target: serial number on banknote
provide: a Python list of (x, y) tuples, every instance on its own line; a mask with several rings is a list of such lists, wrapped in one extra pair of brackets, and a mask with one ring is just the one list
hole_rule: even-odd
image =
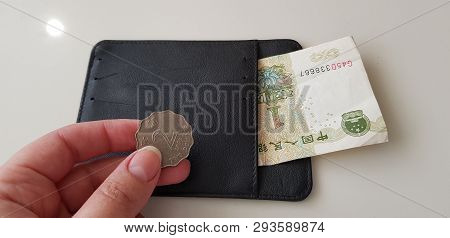
[(319, 66), (312, 68), (300, 71), (299, 77), (303, 77), (313, 75), (315, 75), (326, 72), (331, 71), (339, 70), (340, 69), (352, 67), (353, 63), (351, 60), (348, 60), (346, 61), (335, 63)]

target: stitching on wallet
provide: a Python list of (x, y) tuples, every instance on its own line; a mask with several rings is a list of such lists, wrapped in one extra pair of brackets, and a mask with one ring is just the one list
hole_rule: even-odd
[(86, 100), (86, 96), (87, 90), (89, 86), (89, 80), (91, 76), (93, 68), (94, 60), (96, 56), (96, 50), (98, 46), (97, 44), (93, 49), (90, 56), (87, 73), (86, 74), (86, 78), (84, 84), (81, 101), (80, 103), (80, 107), (78, 113), (77, 122), (78, 124), (81, 120), (84, 109), (84, 105)]
[[(258, 197), (258, 193), (259, 193), (257, 185), (257, 173), (258, 159), (258, 155), (256, 150), (258, 137), (257, 136), (258, 129), (257, 116), (257, 112), (258, 108), (257, 103), (257, 95), (255, 95), (256, 98), (254, 99), (253, 106), (253, 123), (255, 123), (255, 130), (253, 150), (254, 157), (253, 160), (254, 163), (253, 168), (253, 193), (255, 197)], [(257, 41), (253, 41), (253, 57), (252, 64), (253, 72), (253, 76), (255, 84), (258, 82), (257, 77), (257, 69)], [(256, 90), (258, 90), (258, 88), (256, 84)]]

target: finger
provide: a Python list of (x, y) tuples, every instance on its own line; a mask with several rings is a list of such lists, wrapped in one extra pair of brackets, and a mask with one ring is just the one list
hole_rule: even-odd
[[(92, 194), (116, 168), (125, 158), (110, 158), (107, 159), (96, 161), (92, 163), (81, 165), (74, 168), (57, 186), (62, 199), (62, 200), (70, 212), (75, 213), (86, 201)], [(188, 160), (183, 160), (175, 167), (169, 167), (162, 169), (157, 186), (174, 184), (182, 182), (188, 177), (190, 170), (190, 164)]]
[(52, 132), (42, 137), (25, 147), (13, 156), (13, 158), (5, 166), (20, 166), (34, 170), (55, 182), (57, 182), (65, 176), (76, 163), (93, 157), (105, 154), (109, 152), (119, 152), (132, 150), (135, 146), (135, 140), (134, 135), (137, 129), (138, 123), (136, 120), (107, 120), (105, 121), (100, 121), (80, 123), (67, 126)]
[(135, 152), (122, 161), (119, 165), (103, 183), (99, 187), (73, 217), (135, 217), (145, 205), (154, 189), (157, 184), (161, 170), (161, 154), (157, 148), (149, 146)]
[(111, 158), (97, 161), (87, 164), (77, 166), (65, 177), (57, 185), (62, 202), (66, 205), (67, 209), (73, 214), (81, 207), (92, 194), (104, 181), (117, 167), (124, 159), (119, 157), (117, 158)]
[(177, 166), (173, 167), (167, 167), (161, 170), (161, 172), (158, 183), (158, 186), (162, 186), (180, 183), (184, 181), (189, 176), (190, 170), (190, 164), (189, 160), (183, 159)]

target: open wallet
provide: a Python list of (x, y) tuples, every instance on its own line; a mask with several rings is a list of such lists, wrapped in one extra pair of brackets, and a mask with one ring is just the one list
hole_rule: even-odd
[(189, 177), (180, 184), (158, 187), (153, 194), (160, 196), (216, 197), (296, 201), (305, 199), (312, 190), (312, 172), (310, 158), (299, 159), (271, 166), (258, 166), (258, 59), (299, 50), (301, 46), (295, 40), (276, 40), (218, 41), (120, 41), (110, 40), (102, 41), (94, 46), (90, 58), (77, 122), (111, 119), (143, 119), (152, 112), (170, 110), (184, 116), (192, 127), (194, 143), (187, 158), (191, 163), (191, 171)]

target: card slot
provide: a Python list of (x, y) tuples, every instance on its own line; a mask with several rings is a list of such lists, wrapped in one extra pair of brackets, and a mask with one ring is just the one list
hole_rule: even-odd
[[(312, 189), (312, 171), (310, 158), (306, 158), (297, 160), (270, 166), (266, 166), (258, 167), (258, 199), (279, 200), (299, 201), (305, 199), (310, 193)], [(300, 50), (301, 46), (295, 41), (291, 40), (280, 40), (270, 41), (259, 41), (258, 54), (258, 58), (263, 58), (275, 55), (288, 53), (293, 51)]]

